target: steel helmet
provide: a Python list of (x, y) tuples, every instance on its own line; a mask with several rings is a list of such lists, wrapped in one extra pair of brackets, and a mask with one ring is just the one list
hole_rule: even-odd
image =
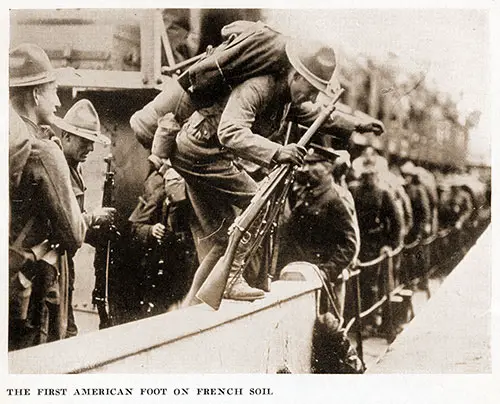
[(63, 118), (58, 117), (53, 121), (54, 125), (63, 130), (70, 133), (101, 144), (110, 144), (110, 139), (100, 133), (100, 121), (97, 113), (94, 107), (90, 101), (86, 99), (81, 99), (74, 104), (68, 111)]
[(46, 52), (40, 47), (34, 44), (24, 43), (12, 49), (9, 55), (9, 87), (16, 87), (32, 86), (51, 82), (56, 80), (55, 71)]
[(286, 44), (285, 48), (287, 56), (293, 68), (311, 84), (320, 91), (330, 96), (332, 92), (329, 85), (336, 68), (336, 58), (334, 50), (330, 47), (319, 42), (313, 41), (299, 41), (295, 39), (290, 39)]

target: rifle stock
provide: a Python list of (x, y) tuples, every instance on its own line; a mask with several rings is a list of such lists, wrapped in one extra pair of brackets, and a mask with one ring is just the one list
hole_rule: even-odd
[(238, 246), (243, 234), (239, 229), (236, 229), (231, 235), (226, 252), (222, 257), (221, 256), (207, 278), (200, 288), (196, 295), (197, 298), (211, 307), (215, 310), (219, 309), (223, 296), (226, 284), (228, 280), (231, 268)]
[[(262, 209), (267, 203), (270, 197), (278, 190), (280, 185), (284, 184), (293, 174), (292, 166), (288, 164), (277, 166), (260, 186), (249, 205), (235, 221), (228, 232), (230, 232), (228, 245), (224, 254), (218, 261), (200, 288), (196, 296), (200, 300), (207, 304), (215, 310), (219, 309), (236, 252), (244, 233), (247, 231)], [(340, 89), (335, 95), (331, 101), (322, 111), (297, 144), (305, 147), (309, 142), (317, 130), (334, 110), (335, 106), (344, 90)], [(280, 209), (275, 209), (273, 214), (278, 214)]]
[(289, 166), (284, 165), (276, 168), (259, 188), (249, 205), (235, 221), (229, 230), (230, 234), (228, 245), (225, 253), (218, 261), (195, 296), (215, 310), (219, 308), (222, 300), (225, 288), (236, 252), (245, 230), (249, 228), (259, 212), (264, 206), (276, 188), (288, 174), (290, 170)]

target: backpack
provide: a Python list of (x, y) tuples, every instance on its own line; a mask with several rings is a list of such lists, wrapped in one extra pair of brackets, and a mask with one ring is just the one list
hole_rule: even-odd
[(189, 67), (176, 79), (170, 77), (165, 80), (162, 91), (150, 102), (141, 109), (135, 112), (130, 119), (130, 125), (134, 132), (138, 141), (147, 149), (151, 148), (154, 135), (158, 127), (158, 121), (168, 113), (172, 113), (180, 125), (197, 109), (210, 106), (227, 95), (233, 87), (248, 79), (259, 75), (274, 74), (286, 67), (288, 63), (285, 48), (287, 38), (282, 34), (272, 29), (261, 22), (237, 21), (224, 27), (221, 32), (226, 41), (216, 47), (210, 49), (194, 64)]
[(181, 74), (178, 79), (179, 83), (190, 96), (193, 102), (199, 107), (211, 105), (214, 101), (214, 97), (218, 98), (230, 92), (232, 88), (250, 78), (261, 75), (274, 74), (283, 70), (288, 64), (285, 48), (287, 37), (261, 22), (236, 21), (224, 27), (221, 32), (227, 39), (215, 48), (209, 48), (203, 57)]

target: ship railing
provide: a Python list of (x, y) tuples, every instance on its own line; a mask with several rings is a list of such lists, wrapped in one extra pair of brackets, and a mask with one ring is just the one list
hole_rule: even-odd
[[(385, 246), (381, 248), (378, 257), (366, 262), (357, 261), (349, 272), (346, 288), (346, 302), (345, 317), (350, 319), (345, 327), (348, 333), (354, 338), (358, 354), (363, 360), (363, 342), (369, 335), (365, 334), (364, 324), (370, 316), (378, 314), (383, 322), (377, 326), (377, 336), (385, 338), (390, 344), (402, 330), (402, 326), (414, 317), (412, 301), (412, 296), (415, 290), (419, 289), (424, 291), (428, 299), (432, 296), (429, 286), (429, 279), (435, 276), (446, 276), (458, 263), (482, 233), (489, 223), (489, 217), (477, 222), (474, 226), (458, 229), (454, 227), (441, 229), (435, 233), (425, 238), (418, 238), (411, 243), (401, 244), (396, 248)], [(377, 285), (372, 285), (377, 290), (376, 301), (367, 308), (363, 307), (363, 293), (360, 280), (362, 276), (370, 276), (370, 271), (376, 271)]]

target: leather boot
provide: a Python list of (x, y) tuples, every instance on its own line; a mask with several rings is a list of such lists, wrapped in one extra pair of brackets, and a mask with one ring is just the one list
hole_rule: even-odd
[(242, 301), (253, 301), (257, 299), (261, 299), (265, 297), (265, 295), (263, 291), (259, 289), (251, 287), (248, 284), (241, 274), (237, 274), (236, 278), (231, 276), (225, 288), (224, 297), (226, 299)]

